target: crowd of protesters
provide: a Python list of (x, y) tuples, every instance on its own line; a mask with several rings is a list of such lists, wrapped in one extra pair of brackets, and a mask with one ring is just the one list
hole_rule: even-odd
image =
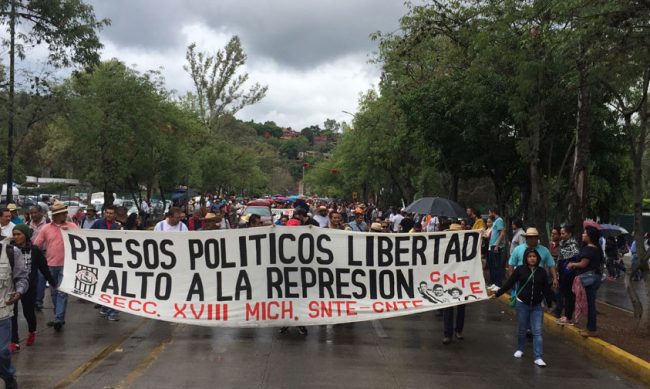
[[(493, 298), (512, 290), (512, 303), (517, 309), (518, 325), (516, 358), (522, 357), (526, 335), (533, 337), (534, 363), (543, 367), (541, 330), (544, 302), (549, 309), (555, 301), (554, 313), (560, 325), (574, 325), (582, 314), (587, 316), (587, 329), (581, 332), (584, 337), (597, 336), (596, 293), (602, 281), (619, 277), (625, 270), (620, 257), (628, 249), (621, 242), (601, 234), (598, 224), (588, 221), (582, 226), (583, 235), (576, 239), (574, 227), (567, 225), (551, 229), (549, 248), (541, 244), (539, 231), (533, 225), (526, 228), (521, 220), (512, 220), (509, 232), (497, 210), (491, 208), (485, 220), (475, 208), (467, 208), (467, 217), (449, 218), (438, 215), (414, 215), (401, 208), (382, 209), (371, 204), (357, 203), (340, 203), (303, 198), (278, 202), (269, 200), (265, 203), (276, 215), (275, 219), (264, 220), (264, 215), (246, 213), (245, 203), (227, 199), (208, 198), (202, 201), (190, 202), (171, 207), (163, 219), (153, 226), (153, 232), (206, 231), (239, 227), (258, 227), (272, 223), (285, 226), (305, 226), (371, 233), (408, 233), (471, 230), (479, 230), (483, 237), (482, 257)], [(0, 210), (0, 232), (3, 246), (0, 250), (0, 278), (13, 279), (13, 283), (0, 285), (0, 360), (0, 375), (9, 387), (15, 387), (14, 371), (10, 362), (10, 354), (20, 349), (17, 315), (19, 301), (29, 327), (25, 345), (32, 346), (36, 340), (37, 312), (42, 310), (46, 284), (49, 284), (54, 310), (54, 318), (46, 324), (60, 332), (65, 324), (67, 295), (57, 289), (63, 278), (64, 250), (61, 230), (72, 229), (138, 230), (147, 228), (147, 202), (143, 202), (140, 212), (128, 214), (127, 208), (108, 205), (101, 212), (92, 205), (79, 213), (70, 216), (66, 204), (54, 201), (47, 210), (41, 205), (34, 206), (20, 214), (14, 203)], [(462, 340), (466, 305), (441, 309), (444, 323), (443, 344), (450, 344), (453, 337)], [(96, 304), (100, 315), (110, 321), (119, 321), (118, 311)], [(632, 260), (636, 260), (636, 247), (634, 243), (631, 248)], [(646, 235), (646, 249), (650, 248), (650, 236)], [(306, 327), (297, 327), (300, 333), (306, 335)], [(286, 333), (290, 328), (282, 327), (280, 333)]]

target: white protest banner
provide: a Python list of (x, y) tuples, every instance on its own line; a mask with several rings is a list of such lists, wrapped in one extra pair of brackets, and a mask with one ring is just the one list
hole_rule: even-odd
[(160, 320), (210, 326), (249, 327), (332, 324), (385, 318), (422, 312), (487, 299), (480, 257), (481, 234), (475, 231), (446, 233), (391, 234), (350, 232), (309, 227), (275, 227), (179, 233), (159, 233), (135, 231), (71, 230), (64, 233), (65, 263), (62, 291), (124, 312)]

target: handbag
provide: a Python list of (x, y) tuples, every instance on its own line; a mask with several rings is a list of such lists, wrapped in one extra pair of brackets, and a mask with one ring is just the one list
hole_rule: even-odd
[(596, 282), (596, 280), (600, 278), (600, 275), (598, 274), (593, 270), (589, 270), (577, 276), (584, 287), (588, 287), (592, 285)]
[(516, 301), (519, 290), (520, 292), (525, 287), (532, 278), (537, 268), (535, 268), (531, 273), (525, 283), (513, 293), (510, 300), (508, 304), (511, 307), (516, 307)]

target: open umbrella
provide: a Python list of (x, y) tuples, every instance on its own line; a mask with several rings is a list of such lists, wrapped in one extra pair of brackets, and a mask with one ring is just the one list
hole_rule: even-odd
[(406, 208), (406, 212), (420, 214), (424, 215), (428, 214), (436, 216), (442, 216), (454, 218), (463, 218), (467, 217), (465, 209), (455, 202), (446, 198), (436, 197), (426, 197), (416, 200), (407, 207)]
[(615, 236), (623, 234), (629, 234), (629, 233), (626, 229), (622, 227), (617, 225), (607, 224), (601, 224), (601, 230), (603, 234), (608, 235)]

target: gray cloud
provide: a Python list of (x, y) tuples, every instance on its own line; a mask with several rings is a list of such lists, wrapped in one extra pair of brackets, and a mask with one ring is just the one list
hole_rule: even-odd
[(101, 31), (102, 38), (110, 40), (119, 46), (145, 49), (150, 50), (164, 50), (183, 43), (182, 37), (179, 33), (180, 27), (193, 19), (191, 11), (182, 5), (183, 1), (173, 0), (157, 0), (153, 1), (141, 0), (86, 0), (94, 7), (96, 18), (109, 18), (112, 24)]
[(229, 36), (240, 35), (248, 60), (246, 68), (251, 80), (270, 86), (267, 96), (259, 103), (244, 109), (238, 115), (241, 119), (261, 121), (274, 120), (280, 125), (298, 129), (315, 124), (321, 124), (328, 118), (349, 122), (351, 117), (340, 111), (356, 111), (358, 94), (374, 86), (378, 80), (379, 67), (366, 63), (376, 48), (376, 43), (370, 40), (369, 35), (376, 30), (388, 32), (396, 29), (406, 9), (401, 0), (147, 0), (86, 0), (95, 7), (97, 17), (112, 19), (112, 25), (101, 31), (101, 39), (106, 45), (102, 55), (104, 59), (115, 57), (142, 71), (162, 67), (167, 87), (176, 90), (180, 96), (193, 88), (190, 78), (183, 69), (185, 48), (189, 42), (196, 41), (201, 51), (212, 51), (224, 46)]
[(159, 0), (155, 1), (139, 0), (92, 0), (97, 16), (112, 18), (112, 25), (102, 32), (102, 36), (120, 46), (146, 48), (152, 50), (163, 50), (183, 43), (179, 31), (185, 25), (199, 22), (216, 31), (226, 31), (240, 36), (250, 57), (261, 56), (271, 59), (279, 64), (297, 69), (306, 69), (351, 53), (372, 51), (376, 45), (369, 38), (369, 34), (377, 30), (390, 31), (398, 27), (398, 19), (404, 12), (405, 8), (401, 0), (319, 0), (221, 0), (217, 1), (201, 0)]

